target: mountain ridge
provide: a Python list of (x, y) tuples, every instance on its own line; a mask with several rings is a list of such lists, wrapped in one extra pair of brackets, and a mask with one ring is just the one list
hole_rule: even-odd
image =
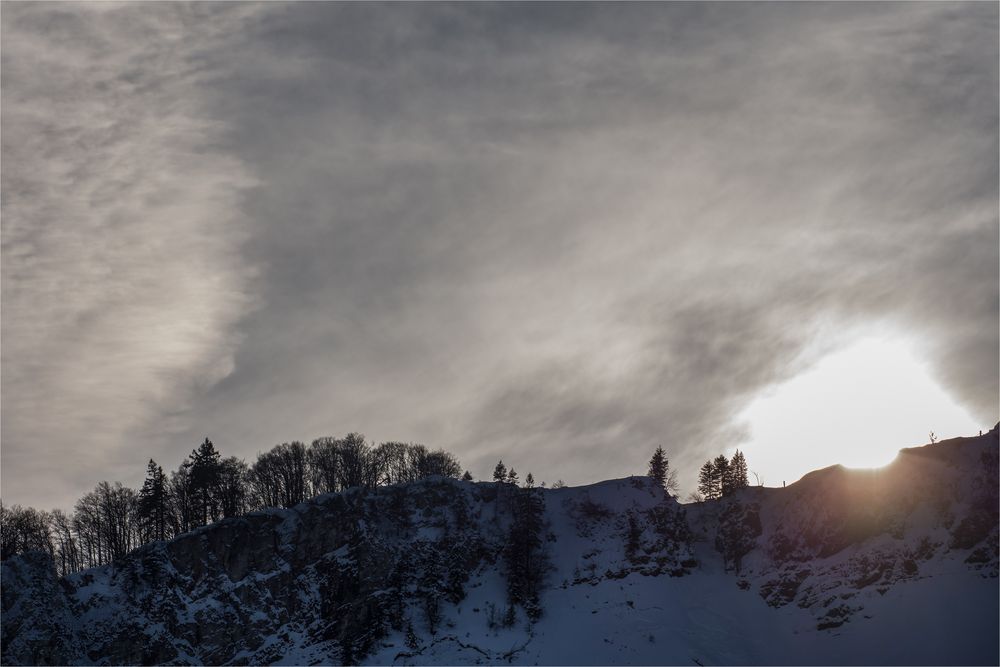
[[(289, 509), (262, 510), (138, 548), (122, 561), (57, 579), (42, 554), (27, 554), (4, 561), (2, 583), (3, 663), (8, 664), (256, 664), (277, 663), (464, 664), (468, 663), (567, 664), (817, 663), (837, 655), (837, 662), (955, 662), (918, 636), (939, 637), (934, 625), (946, 627), (959, 663), (997, 662), (997, 428), (987, 434), (905, 449), (889, 466), (873, 471), (832, 467), (812, 472), (785, 488), (750, 487), (720, 500), (681, 505), (646, 477), (631, 477), (579, 487), (525, 490), (512, 485), (433, 478), (399, 486), (326, 494)], [(910, 649), (877, 647), (868, 634), (905, 618), (923, 624)], [(941, 612), (919, 622), (910, 610), (930, 602), (954, 608), (957, 595), (975, 613)], [(511, 545), (527, 534), (539, 543), (515, 558)], [(524, 515), (538, 512), (534, 534), (524, 528)]]

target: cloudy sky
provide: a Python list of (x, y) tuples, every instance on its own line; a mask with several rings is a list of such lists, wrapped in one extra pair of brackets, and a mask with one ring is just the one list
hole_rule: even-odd
[[(451, 449), (476, 476), (487, 476), (498, 458), (541, 479), (578, 483), (641, 472), (654, 446), (665, 445), (687, 489), (703, 459), (753, 441), (745, 410), (870, 332), (914, 351), (937, 387), (981, 428), (998, 417), (998, 6), (994, 3), (672, 4), (45, 4), (5, 2), (2, 17), (2, 494), (4, 501), (63, 508), (103, 478), (139, 485), (149, 456), (171, 469), (207, 434), (222, 451), (249, 459), (280, 441), (360, 431), (377, 440), (400, 439)], [(886, 391), (885, 404), (906, 400), (906, 392)], [(774, 451), (810, 443), (773, 442)]]

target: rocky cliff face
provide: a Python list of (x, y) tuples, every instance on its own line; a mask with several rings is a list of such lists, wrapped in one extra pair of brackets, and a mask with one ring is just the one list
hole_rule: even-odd
[(793, 604), (815, 615), (817, 630), (834, 629), (865, 616), (866, 600), (884, 595), (897, 583), (975, 573), (995, 586), (998, 572), (998, 488), (997, 430), (977, 438), (959, 438), (901, 451), (896, 460), (884, 469), (851, 470), (838, 466), (816, 471), (784, 489), (748, 489), (732, 498), (692, 511), (703, 536), (715, 535), (716, 544), (740, 585), (756, 591), (773, 609)]
[(503, 485), (432, 479), (409, 485), (323, 496), (288, 510), (272, 510), (217, 523), (168, 542), (146, 545), (118, 563), (56, 579), (42, 554), (30, 554), (5, 561), (2, 574), (2, 657), (5, 664), (263, 664), (276, 663), (467, 664), (480, 663), (557, 664), (998, 662), (997, 431), (985, 436), (953, 440), (902, 452), (895, 463), (881, 471), (820, 470), (785, 489), (748, 489), (722, 501), (680, 506), (644, 477), (611, 481), (587, 487), (526, 491)]
[[(526, 618), (526, 605), (509, 605), (510, 580), (521, 572), (507, 558), (521, 498), (528, 496), (544, 502), (561, 494), (494, 484), (473, 484), (438, 478), (404, 486), (326, 495), (288, 510), (272, 510), (214, 524), (168, 542), (156, 542), (139, 549), (117, 564), (77, 573), (57, 582), (42, 553), (8, 560), (3, 569), (3, 655), (5, 663), (99, 663), (122, 664), (197, 663), (265, 664), (304, 651), (326, 662), (355, 662), (370, 654), (377, 642), (393, 631), (436, 636), (442, 622), (442, 608), (463, 601), (472, 576), (495, 575), (492, 604), (494, 626), (512, 625)], [(579, 578), (620, 577), (629, 572), (685, 574), (684, 563), (693, 564), (684, 539), (683, 510), (643, 478), (626, 485), (631, 493), (643, 495), (641, 545), (631, 561), (611, 564), (592, 557)], [(586, 491), (547, 509), (580, 525), (614, 523), (622, 518), (607, 508), (589, 502)], [(552, 535), (543, 516), (537, 529), (534, 570), (545, 581)]]

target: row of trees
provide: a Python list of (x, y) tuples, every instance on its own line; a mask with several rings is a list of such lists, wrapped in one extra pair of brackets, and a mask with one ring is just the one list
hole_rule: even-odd
[(310, 497), (353, 487), (373, 487), (413, 481), (434, 475), (457, 478), (463, 473), (455, 456), (443, 450), (430, 451), (422, 445), (397, 442), (369, 444), (361, 434), (352, 433), (342, 438), (325, 437), (314, 440), (309, 447), (300, 442), (283, 443), (259, 455), (251, 465), (235, 457), (223, 457), (208, 438), (169, 475), (152, 459), (148, 463), (145, 481), (139, 491), (117, 483), (102, 482), (77, 501), (71, 516), (59, 510), (44, 512), (19, 506), (0, 507), (0, 559), (32, 549), (50, 552), (60, 574), (112, 562), (148, 541), (168, 539), (223, 518), (239, 516), (264, 507), (292, 507)]
[[(457, 478), (462, 474), (458, 460), (445, 450), (430, 451), (422, 445), (398, 442), (368, 443), (362, 434), (351, 433), (342, 438), (322, 437), (307, 445), (297, 441), (283, 443), (259, 455), (251, 465), (235, 457), (223, 457), (208, 438), (183, 461), (178, 469), (168, 474), (154, 460), (149, 460), (145, 481), (138, 492), (119, 483), (102, 482), (78, 500), (71, 515), (61, 511), (43, 512), (30, 508), (0, 506), (0, 557), (5, 558), (34, 548), (50, 552), (61, 574), (115, 561), (137, 547), (154, 540), (165, 540), (223, 518), (239, 516), (264, 507), (291, 507), (311, 497), (354, 487), (368, 488), (409, 482), (435, 475)], [(722, 497), (748, 485), (746, 461), (738, 450), (730, 462), (723, 454), (702, 466), (698, 488), (704, 500)], [(648, 474), (673, 495), (678, 494), (677, 478), (662, 447), (657, 448), (649, 462)], [(499, 461), (492, 480), (518, 486), (519, 474)], [(523, 485), (530, 490), (536, 483), (530, 472)], [(462, 478), (472, 480), (468, 470)]]
[(743, 453), (737, 450), (731, 460), (722, 455), (706, 462), (700, 469), (698, 491), (701, 496), (707, 500), (722, 498), (749, 486), (747, 464)]

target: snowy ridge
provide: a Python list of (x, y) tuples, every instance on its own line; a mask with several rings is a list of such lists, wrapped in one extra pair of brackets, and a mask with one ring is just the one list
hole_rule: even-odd
[[(2, 656), (4, 664), (317, 664), (824, 664), (997, 664), (998, 659), (997, 429), (982, 437), (957, 439), (903, 451), (893, 464), (876, 472), (835, 467), (817, 471), (785, 489), (751, 488), (719, 501), (681, 506), (645, 477), (613, 480), (585, 487), (525, 490), (511, 486), (434, 478), (409, 485), (321, 496), (289, 510), (270, 510), (220, 522), (172, 540), (146, 545), (118, 563), (56, 579), (41, 553), (5, 560), (2, 575)], [(526, 498), (539, 500), (538, 548), (530, 551), (529, 569), (539, 574), (538, 602), (510, 603), (510, 590), (519, 590), (510, 555)]]

